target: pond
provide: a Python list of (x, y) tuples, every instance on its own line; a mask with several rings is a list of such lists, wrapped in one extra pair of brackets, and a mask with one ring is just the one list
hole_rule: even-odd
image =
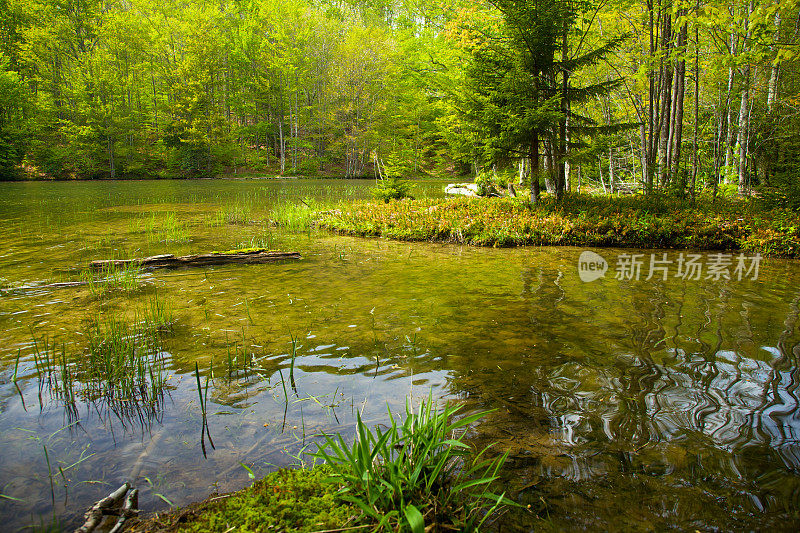
[[(258, 476), (302, 460), (323, 431), (351, 435), (357, 413), (372, 424), (387, 422), (387, 407), (399, 414), (408, 398), (434, 397), (464, 404), (464, 411), (493, 410), (470, 433), (470, 441), (510, 454), (503, 475), (506, 486), (528, 510), (508, 514), (499, 526), (508, 531), (547, 527), (557, 530), (746, 529), (796, 530), (800, 525), (800, 423), (798, 405), (800, 341), (800, 262), (747, 256), (741, 270), (737, 258), (704, 253), (693, 259), (705, 269), (697, 276), (678, 275), (686, 265), (680, 251), (593, 250), (609, 263), (605, 277), (582, 282), (578, 248), (485, 249), (451, 245), (354, 238), (264, 224), (272, 210), (298, 203), (317, 205), (368, 196), (372, 182), (328, 180), (209, 181), (4, 183), (0, 191), (0, 518), (9, 531), (56, 518), (66, 528), (78, 526), (87, 507), (127, 479), (141, 489), (140, 507), (151, 512), (248, 485), (250, 472)], [(47, 282), (86, 279), (79, 269), (94, 259), (203, 252), (252, 246), (300, 252), (302, 260), (262, 265), (236, 265), (144, 273), (121, 283), (58, 288), (38, 286)], [(149, 347), (142, 377), (127, 394), (100, 386), (87, 346), (108, 346), (107, 333), (118, 326)], [(419, 183), (416, 195), (441, 195), (442, 182)], [(635, 255), (641, 272), (615, 270)], [(209, 391), (201, 406), (198, 384)]]

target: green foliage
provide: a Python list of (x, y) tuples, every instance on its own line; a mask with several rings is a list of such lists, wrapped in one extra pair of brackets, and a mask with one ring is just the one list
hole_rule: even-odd
[(20, 114), (23, 101), (23, 87), (18, 73), (11, 70), (9, 58), (0, 50), (0, 180), (16, 179), (20, 176), (17, 166), (22, 160), (24, 153), (24, 129)]
[(378, 181), (379, 182), (372, 190), (372, 195), (377, 199), (387, 202), (394, 199), (413, 198), (411, 192), (413, 188), (413, 184), (407, 180), (399, 177), (388, 177)]
[(506, 171), (492, 172), (482, 172), (475, 178), (475, 182), (478, 186), (478, 190), (477, 192), (480, 196), (499, 195), (501, 190), (503, 190), (507, 188), (509, 182), (513, 181), (515, 177), (512, 171), (504, 170)]
[(494, 180), (492, 175), (488, 173), (482, 172), (477, 175), (474, 182), (478, 185), (477, 194), (481, 196), (486, 196), (491, 193), (494, 189)]
[(356, 517), (361, 513), (354, 506), (342, 500), (337, 493), (339, 486), (326, 481), (334, 471), (329, 467), (322, 465), (311, 469), (290, 470), (286, 469), (279, 470), (254, 483), (252, 487), (217, 502), (205, 504), (200, 512), (186, 522), (179, 530), (190, 532), (215, 532), (226, 531), (234, 527), (237, 532), (260, 532), (268, 530), (306, 532), (320, 531), (362, 524)]
[(399, 424), (390, 411), (390, 425), (385, 432), (379, 428), (369, 429), (358, 416), (357, 439), (349, 446), (340, 435), (335, 438), (329, 436), (314, 457), (325, 461), (333, 469), (333, 478), (344, 485), (342, 492), (344, 499), (353, 503), (382, 528), (394, 531), (422, 532), (428, 527), (477, 531), (488, 517), (500, 507), (513, 503), (509, 500), (488, 490), (505, 460), (505, 454), (493, 460), (484, 459), (482, 452), (470, 460), (471, 449), (464, 441), (464, 430), (487, 413), (478, 413), (455, 419), (459, 407), (447, 407), (440, 412), (430, 394), (415, 411), (407, 402), (404, 420)]

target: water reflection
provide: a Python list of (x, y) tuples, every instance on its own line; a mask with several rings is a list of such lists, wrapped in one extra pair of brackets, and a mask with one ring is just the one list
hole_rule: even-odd
[[(523, 268), (520, 312), (504, 316), (509, 330), (526, 332), (530, 341), (514, 358), (505, 358), (506, 372), (482, 372), (479, 378), (465, 368), (451, 384), (480, 406), (502, 406), (502, 410), (482, 426), (481, 443), (494, 439), (511, 452), (515, 486), (523, 488), (521, 498), (536, 503), (536, 496), (542, 494), (562, 527), (621, 528), (647, 529), (651, 523), (683, 523), (691, 506), (695, 526), (739, 527), (758, 523), (757, 513), (767, 512), (783, 528), (797, 525), (797, 513), (786, 503), (800, 498), (800, 425), (798, 419), (798, 295), (789, 303), (773, 303), (769, 310), (742, 298), (738, 286), (714, 284), (628, 284), (613, 282), (597, 287), (569, 283), (561, 269)], [(618, 521), (632, 503), (618, 495), (631, 493), (641, 476), (664, 480), (661, 489), (641, 494), (632, 521)], [(775, 328), (775, 312), (785, 316), (781, 330)], [(502, 335), (493, 337), (498, 344), (508, 342)], [(581, 491), (597, 492), (593, 495), (573, 496)], [(564, 502), (565, 489), (574, 495)], [(520, 524), (517, 516), (506, 525)], [(704, 505), (694, 509), (698, 496)]]

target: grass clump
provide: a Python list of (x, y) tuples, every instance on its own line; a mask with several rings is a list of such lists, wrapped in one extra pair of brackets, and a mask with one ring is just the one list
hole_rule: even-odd
[(150, 213), (149, 217), (145, 215), (130, 224), (129, 231), (133, 232), (138, 231), (143, 231), (149, 244), (164, 243), (187, 243), (191, 241), (191, 233), (188, 224), (179, 218), (177, 213), (173, 212), (168, 212), (164, 213)]
[(554, 245), (725, 250), (742, 250), (777, 256), (800, 257), (800, 226), (796, 212), (783, 208), (767, 208), (752, 200), (700, 199), (695, 202), (660, 196), (602, 197), (583, 195), (569, 195), (559, 203), (548, 196), (535, 207), (520, 199), (496, 198), (454, 198), (409, 200), (401, 202), (358, 202), (346, 208), (318, 213), (316, 222), (318, 226), (342, 233), (364, 236), (381, 236), (403, 240), (418, 240), (461, 243), (485, 246)]
[(102, 315), (92, 320), (85, 330), (86, 345), (76, 353), (68, 353), (65, 343), (34, 335), (32, 356), (39, 383), (40, 397), (43, 389), (47, 388), (73, 412), (78, 401), (104, 406), (123, 419), (160, 413), (167, 382), (167, 368), (163, 347), (164, 339), (172, 330), (172, 312), (156, 297), (131, 320), (123, 316)]
[(489, 488), (506, 458), (505, 454), (493, 460), (483, 459), (483, 452), (473, 456), (473, 450), (463, 441), (465, 428), (485, 415), (480, 413), (454, 419), (459, 407), (450, 407), (438, 410), (430, 395), (415, 412), (407, 402), (405, 418), (400, 424), (389, 412), (391, 423), (385, 432), (376, 427), (373, 433), (358, 417), (356, 442), (349, 446), (339, 434), (336, 438), (328, 437), (315, 456), (325, 461), (334, 471), (333, 479), (339, 481), (345, 488), (341, 491), (344, 499), (354, 504), (382, 530), (422, 532), (451, 530), (476, 531), (500, 507), (514, 504), (503, 495), (491, 492)]
[(132, 292), (140, 289), (139, 270), (139, 265), (133, 264), (121, 266), (110, 264), (102, 270), (102, 277), (96, 278), (91, 271), (84, 271), (81, 275), (81, 280), (86, 282), (89, 292), (94, 296), (103, 296), (111, 292)]

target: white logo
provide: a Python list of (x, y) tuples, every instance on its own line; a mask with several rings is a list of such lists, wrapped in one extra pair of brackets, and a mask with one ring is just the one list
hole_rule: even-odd
[[(648, 281), (654, 278), (661, 281), (666, 281), (671, 277), (692, 281), (707, 280), (719, 281), (724, 280), (740, 281), (744, 279), (757, 280), (762, 256), (757, 253), (751, 257), (741, 253), (737, 256), (725, 253), (711, 253), (704, 256), (698, 253), (679, 253), (677, 259), (671, 258), (669, 253), (662, 252), (659, 254), (651, 253), (649, 262), (645, 259), (646, 255), (642, 253), (622, 253), (617, 255), (614, 278), (621, 281), (638, 281), (642, 279)], [(579, 257), (578, 268), (579, 277), (584, 282), (591, 282), (605, 276), (609, 266), (605, 258), (592, 251), (583, 251)]]
[(603, 277), (608, 269), (608, 262), (600, 255), (592, 251), (585, 251), (580, 254), (578, 265), (578, 271), (580, 278), (583, 282), (591, 282)]

